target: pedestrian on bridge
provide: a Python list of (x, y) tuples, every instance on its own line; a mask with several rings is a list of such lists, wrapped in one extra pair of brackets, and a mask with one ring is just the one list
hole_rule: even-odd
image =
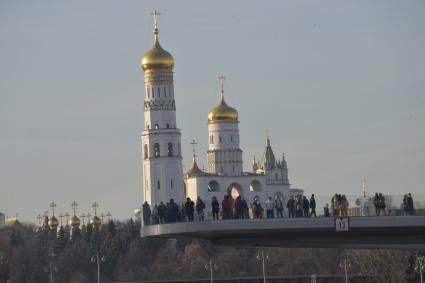
[(213, 220), (219, 220), (218, 214), (219, 216), (220, 207), (219, 209), (220, 205), (219, 202), (217, 200), (216, 196), (213, 196), (212, 199), (211, 204), (212, 208)]
[(187, 220), (190, 222), (192, 222), (194, 219), (194, 202), (188, 197), (186, 200), (185, 207), (185, 211), (187, 216)]
[(310, 200), (310, 210), (311, 208), (310, 216), (313, 216), (314, 214), (314, 217), (318, 217), (316, 215), (316, 203), (315, 199), (314, 194), (312, 194)]
[(310, 216), (309, 213), (310, 205), (309, 207), (309, 202), (306, 196), (303, 196), (302, 204), (303, 208), (303, 213), (304, 217), (308, 217)]
[(296, 203), (294, 197), (294, 196), (291, 195), (289, 200), (288, 201), (286, 206), (288, 210), (288, 214), (289, 218), (294, 218), (295, 216), (295, 209)]
[(198, 216), (198, 220), (200, 221), (204, 221), (205, 215), (204, 217), (205, 204), (199, 196), (197, 198), (196, 205), (196, 209)]
[(274, 218), (274, 204), (271, 197), (269, 196), (267, 200), (265, 201), (266, 211), (267, 218)]
[(283, 209), (284, 209), (281, 197), (277, 196), (276, 196), (274, 201), (277, 214), (277, 218), (283, 218)]

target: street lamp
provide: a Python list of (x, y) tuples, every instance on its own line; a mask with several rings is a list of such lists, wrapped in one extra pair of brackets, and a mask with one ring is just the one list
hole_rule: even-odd
[(97, 263), (97, 282), (100, 283), (100, 264), (102, 261), (102, 263), (106, 262), (106, 260), (105, 256), (100, 256), (99, 252), (97, 252), (96, 255), (91, 257), (91, 262), (93, 263)]
[(348, 277), (348, 272), (351, 267), (351, 263), (350, 262), (347, 258), (348, 257), (344, 257), (344, 259), (343, 263), (341, 263), (340, 262), (339, 267), (344, 270), (345, 276), (345, 282), (347, 283), (349, 282)]
[(218, 269), (218, 267), (216, 263), (216, 262), (211, 259), (210, 258), (209, 262), (204, 265), (204, 267), (206, 270), (210, 270), (210, 282), (213, 283), (213, 269)]
[(425, 268), (425, 255), (421, 255), (416, 257), (415, 266), (415, 271), (419, 273), (420, 275), (420, 277), (421, 283), (423, 283), (423, 272)]
[(270, 258), (268, 254), (265, 254), (263, 249), (261, 249), (257, 254), (256, 259), (260, 261), (262, 261), (262, 268), (263, 278), (263, 282), (266, 283), (265, 266), (265, 260), (270, 260)]

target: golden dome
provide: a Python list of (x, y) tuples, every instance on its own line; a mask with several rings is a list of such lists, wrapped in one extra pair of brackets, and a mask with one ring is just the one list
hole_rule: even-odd
[(93, 226), (98, 227), (101, 225), (101, 220), (96, 214), (90, 221), (90, 222)]
[(80, 219), (76, 216), (74, 215), (70, 220), (69, 222), (70, 226), (74, 227), (78, 227), (80, 224)]
[(232, 123), (238, 122), (238, 114), (237, 110), (227, 105), (224, 100), (223, 92), (222, 92), (220, 104), (216, 107), (211, 110), (208, 115), (208, 123), (234, 122)]
[(56, 228), (59, 224), (59, 222), (57, 218), (53, 215), (51, 219), (48, 222), (48, 224), (51, 229)]
[(205, 175), (205, 174), (198, 166), (196, 160), (195, 155), (193, 155), (192, 166), (186, 173), (184, 176), (187, 178), (195, 177), (196, 176)]
[(149, 51), (145, 53), (141, 61), (141, 65), (144, 71), (153, 70), (171, 70), (174, 65), (174, 60), (171, 54), (162, 48), (159, 43), (158, 36), (158, 30), (156, 27), (154, 30), (154, 45)]

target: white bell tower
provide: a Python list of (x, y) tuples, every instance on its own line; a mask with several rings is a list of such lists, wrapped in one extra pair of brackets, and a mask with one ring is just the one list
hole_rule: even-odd
[(151, 205), (159, 204), (162, 200), (166, 204), (172, 197), (176, 203), (181, 203), (184, 199), (184, 193), (181, 148), (181, 134), (176, 123), (176, 110), (174, 96), (173, 74), (174, 60), (171, 54), (166, 51), (160, 46), (158, 38), (157, 11), (152, 12), (154, 20), (154, 46), (149, 51), (145, 53), (141, 61), (141, 65), (144, 71), (144, 129), (141, 134), (142, 148), (143, 172), (143, 202), (146, 201)]

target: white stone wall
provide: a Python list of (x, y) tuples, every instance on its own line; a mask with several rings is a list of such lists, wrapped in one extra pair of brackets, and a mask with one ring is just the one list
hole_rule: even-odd
[(242, 174), (243, 166), (242, 151), (239, 145), (240, 140), (239, 133), (238, 123), (223, 122), (221, 123), (214, 123), (208, 124), (208, 150), (207, 154), (208, 166), (208, 172), (214, 174), (218, 174), (230, 176), (239, 176)]

